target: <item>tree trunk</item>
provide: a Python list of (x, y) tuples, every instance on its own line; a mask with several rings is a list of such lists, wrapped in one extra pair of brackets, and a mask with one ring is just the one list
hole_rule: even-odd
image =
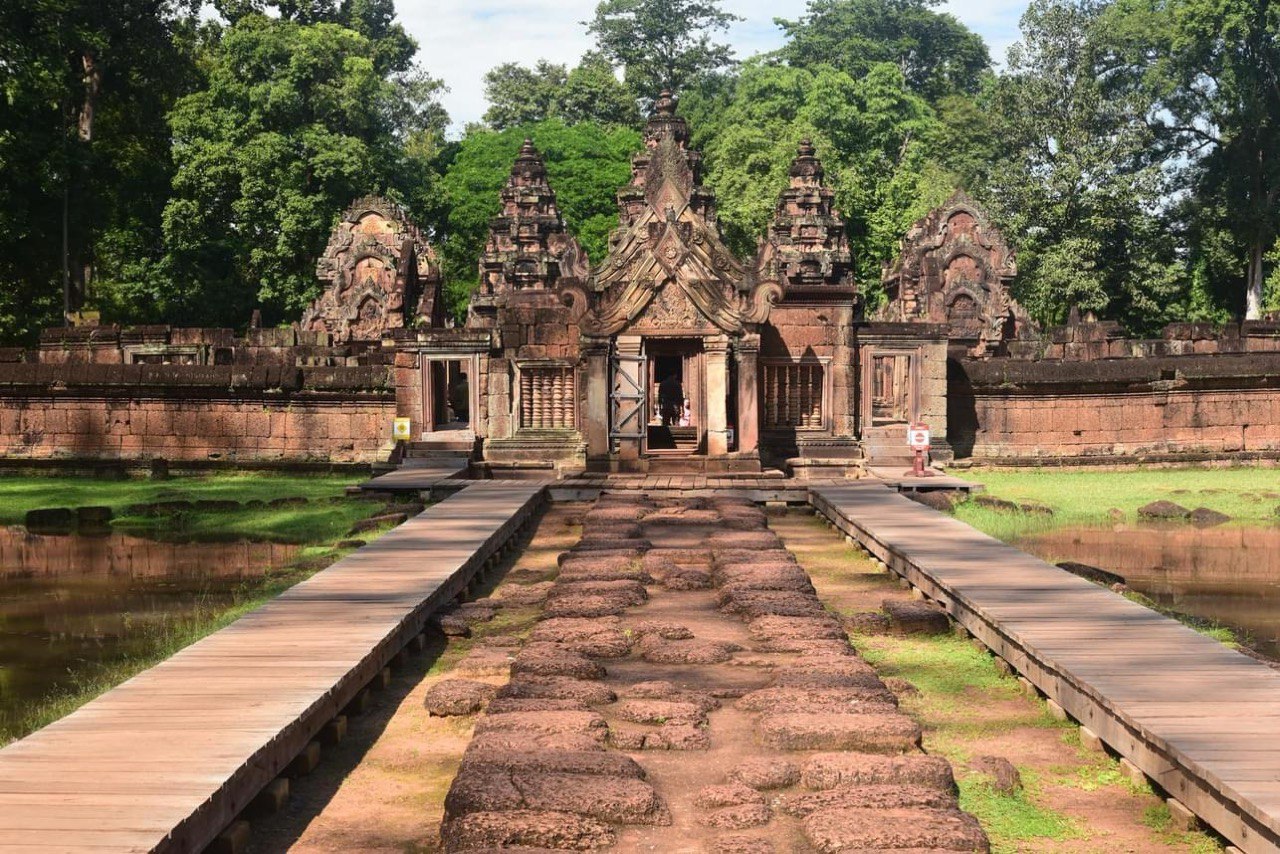
[(79, 113), (78, 132), (80, 141), (87, 143), (92, 141), (96, 104), (101, 89), (102, 73), (96, 62), (95, 58), (91, 52), (85, 51), (82, 56), (84, 95)]
[(1246, 286), (1245, 313), (1245, 320), (1255, 320), (1260, 319), (1262, 311), (1263, 281), (1263, 260), (1265, 249), (1261, 239), (1256, 239), (1251, 247)]

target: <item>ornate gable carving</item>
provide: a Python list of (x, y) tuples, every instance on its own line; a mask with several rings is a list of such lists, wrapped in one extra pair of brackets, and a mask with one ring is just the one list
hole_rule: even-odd
[(947, 202), (914, 224), (902, 241), (900, 257), (885, 268), (882, 279), (889, 300), (876, 315), (878, 319), (894, 321), (922, 320), (949, 324), (951, 340), (968, 346), (972, 355), (983, 356), (998, 350), (1005, 342), (1033, 328), (1029, 318), (1008, 292), (1016, 273), (1015, 255), (999, 232), (964, 191), (957, 191)]
[(853, 275), (853, 262), (843, 222), (834, 206), (834, 193), (823, 184), (824, 170), (811, 142), (806, 139), (801, 141), (789, 171), (789, 186), (780, 195), (772, 221), (758, 253), (756, 267), (760, 279), (779, 282), (787, 295), (825, 295), (847, 299), (857, 295)]
[(317, 265), (317, 275), (324, 286), (324, 291), (303, 314), (298, 326), (305, 330), (330, 333), (336, 341), (375, 340), (388, 330), (412, 325), (418, 317), (430, 326), (443, 326), (443, 305), (439, 297), (440, 271), (433, 250), (402, 208), (381, 197), (367, 197), (356, 201), (343, 215)]
[[(646, 127), (645, 150), (633, 157), (631, 183), (618, 192), (620, 227), (611, 235), (609, 256), (594, 275), (595, 310), (583, 319), (584, 331), (593, 336), (613, 335), (632, 324), (655, 328), (678, 324), (683, 329), (713, 328), (729, 334), (742, 334), (748, 324), (761, 322), (773, 302), (751, 288), (745, 269), (721, 241), (716, 220), (714, 195), (699, 185), (700, 154), (687, 148), (688, 130), (684, 119), (675, 114), (675, 104), (669, 93), (663, 92)], [(701, 318), (687, 316), (690, 308)]]

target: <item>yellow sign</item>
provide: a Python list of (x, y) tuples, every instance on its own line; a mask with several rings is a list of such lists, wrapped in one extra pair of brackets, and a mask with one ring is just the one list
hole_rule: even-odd
[(393, 423), (393, 438), (397, 440), (409, 440), (411, 437), (411, 419), (407, 417), (396, 417)]

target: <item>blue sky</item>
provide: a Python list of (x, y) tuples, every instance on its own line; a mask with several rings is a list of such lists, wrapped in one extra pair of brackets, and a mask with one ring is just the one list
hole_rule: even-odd
[[(580, 22), (592, 16), (597, 0), (472, 0), (463, 3), (398, 0), (397, 9), (401, 20), (420, 45), (419, 60), (432, 75), (443, 79), (452, 90), (443, 98), (457, 132), (466, 122), (479, 120), (485, 109), (482, 76), (489, 68), (509, 60), (531, 65), (540, 58), (572, 65), (592, 45)], [(739, 59), (780, 46), (781, 34), (772, 21), (776, 17), (794, 19), (804, 14), (806, 0), (723, 0), (723, 8), (746, 19), (734, 26), (727, 36)], [(985, 38), (997, 63), (1002, 61), (1009, 45), (1018, 37), (1018, 21), (1028, 0), (949, 0), (943, 7)]]

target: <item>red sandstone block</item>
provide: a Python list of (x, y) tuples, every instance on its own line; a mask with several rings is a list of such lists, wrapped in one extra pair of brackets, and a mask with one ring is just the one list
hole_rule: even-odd
[(340, 439), (349, 436), (351, 432), (350, 423), (350, 418), (347, 414), (339, 412), (329, 412), (326, 417), (326, 429), (328, 438), (333, 439)]
[(265, 410), (254, 410), (246, 414), (245, 427), (245, 436), (257, 438), (269, 436), (271, 432), (271, 413)]

